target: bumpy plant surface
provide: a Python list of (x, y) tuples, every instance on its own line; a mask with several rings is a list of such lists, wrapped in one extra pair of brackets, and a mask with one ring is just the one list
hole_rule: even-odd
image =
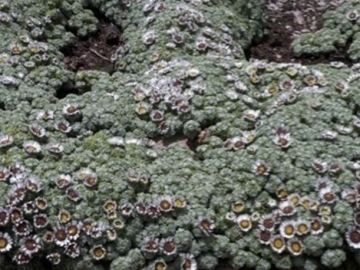
[[(245, 56), (253, 42), (263, 35), (265, 2), (255, 0), (133, 0), (24, 0), (14, 1), (0, 0), (0, 269), (153, 270), (215, 270), (225, 266), (234, 269), (357, 269), (360, 264), (360, 65), (337, 62), (305, 66), (297, 63), (275, 63), (262, 60), (249, 60)], [(337, 2), (337, 7), (324, 14), (324, 25), (318, 32), (298, 36), (293, 42), (293, 55), (331, 53), (338, 46), (348, 46), (349, 58), (356, 60), (360, 5), (357, 1)]]

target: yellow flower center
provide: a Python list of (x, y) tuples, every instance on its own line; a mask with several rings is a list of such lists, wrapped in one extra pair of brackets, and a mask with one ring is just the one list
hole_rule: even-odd
[(94, 249), (94, 253), (93, 251), (95, 257), (97, 258), (101, 258), (103, 257), (105, 252), (104, 251), (102, 248), (98, 247)]
[(155, 266), (155, 270), (165, 270), (166, 268), (166, 266), (164, 262), (156, 262)]
[(160, 204), (162, 209), (166, 210), (170, 209), (171, 206), (169, 202), (165, 200), (162, 200)]
[(273, 244), (276, 249), (281, 249), (284, 245), (284, 243), (282, 239), (278, 238), (279, 239), (275, 239), (274, 244)]
[(302, 234), (305, 234), (308, 230), (308, 226), (305, 224), (299, 224), (297, 230), (298, 228), (298, 232)]
[(9, 244), (8, 243), (7, 239), (3, 238), (0, 238), (0, 249), (2, 249), (7, 248), (5, 247)]
[(179, 208), (183, 208), (184, 207), (184, 203), (185, 203), (182, 199), (178, 198), (176, 199), (175, 199), (174, 203), (174, 207)]
[(295, 230), (293, 226), (291, 225), (287, 225), (284, 230), (285, 234), (288, 235), (292, 235), (293, 234)]
[(240, 227), (246, 229), (250, 227), (251, 226), (251, 222), (248, 220), (242, 220), (240, 223)]
[(301, 251), (302, 247), (300, 243), (298, 242), (295, 242), (291, 243), (290, 247), (293, 252), (295, 253), (299, 253)]
[(242, 212), (244, 210), (245, 206), (243, 202), (235, 202), (234, 204), (233, 202), (232, 208), (233, 212), (238, 213)]

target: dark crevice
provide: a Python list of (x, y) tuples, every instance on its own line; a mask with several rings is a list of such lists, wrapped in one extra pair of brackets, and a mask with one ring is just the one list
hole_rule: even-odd
[(156, 143), (156, 147), (162, 148), (166, 148), (175, 143), (179, 144), (192, 151), (192, 152), (196, 152), (196, 149), (198, 146), (199, 145), (196, 140), (191, 140), (184, 135), (176, 135), (176, 136), (169, 138), (158, 138), (154, 139), (155, 143)]
[(360, 117), (360, 105), (358, 104), (354, 104), (354, 107), (352, 111), (353, 115)]
[(65, 65), (68, 69), (73, 71), (84, 70), (99, 70), (107, 72), (111, 74), (115, 71), (115, 61), (112, 57), (123, 43), (121, 36), (121, 28), (114, 24), (96, 9), (90, 8), (95, 16), (99, 20), (98, 30), (86, 37), (76, 37), (75, 41), (61, 49), (61, 52), (65, 55), (64, 61)]
[(299, 63), (307, 65), (325, 63), (333, 61), (341, 61), (350, 66), (352, 62), (347, 55), (347, 50), (351, 43), (351, 39), (348, 40), (346, 46), (337, 48), (336, 52), (327, 53), (319, 55), (303, 55), (297, 58), (292, 52), (291, 45), (295, 38), (295, 34), (298, 35), (304, 32), (314, 32), (322, 26), (323, 22), (322, 16), (327, 10), (335, 8), (329, 4), (320, 5), (318, 0), (300, 1), (291, 0), (287, 1), (276, 1), (266, 0), (267, 7), (264, 12), (265, 21), (264, 34), (261, 40), (254, 40), (250, 47), (246, 49), (245, 54), (248, 59), (262, 59), (282, 63)]
[(80, 94), (84, 93), (77, 88), (76, 88), (73, 82), (65, 82), (67, 83), (63, 83), (57, 90), (56, 88), (55, 96), (56, 98), (61, 99), (65, 98), (67, 95), (71, 94), (78, 95), (82, 95)]

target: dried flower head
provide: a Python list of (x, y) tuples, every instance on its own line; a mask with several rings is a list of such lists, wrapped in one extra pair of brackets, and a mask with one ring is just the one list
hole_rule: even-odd
[(143, 35), (142, 40), (145, 45), (151, 45), (155, 43), (156, 39), (155, 31), (151, 30), (147, 32)]
[(161, 216), (161, 212), (158, 205), (156, 204), (149, 204), (148, 206), (147, 204), (146, 214), (149, 218), (154, 219), (156, 219)]
[(74, 259), (79, 257), (81, 252), (79, 244), (76, 242), (71, 242), (67, 245), (66, 245), (64, 253), (65, 253), (65, 255), (69, 256), (69, 257)]
[(36, 123), (33, 123), (29, 125), (29, 130), (33, 136), (37, 139), (42, 140), (46, 139), (47, 135), (45, 128)]
[(30, 215), (35, 213), (39, 211), (38, 210), (36, 207), (34, 202), (32, 201), (27, 201), (29, 202), (25, 202), (22, 206), (21, 209), (22, 209), (25, 215)]
[(66, 245), (70, 242), (67, 236), (66, 229), (65, 227), (59, 226), (54, 230), (54, 240), (55, 244), (61, 247), (67, 246)]
[(234, 202), (231, 204), (231, 210), (236, 214), (238, 214), (244, 211), (245, 207), (245, 203), (241, 200)]
[(25, 197), (27, 193), (27, 190), (23, 182), (19, 182), (11, 187), (8, 197), (10, 198), (8, 200), (10, 205), (16, 205), (24, 201)]
[(357, 21), (358, 17), (359, 19), (359, 14), (357, 10), (350, 10), (350, 11), (346, 13), (346, 17), (349, 21), (353, 22)]
[(16, 222), (13, 227), (13, 232), (14, 230), (15, 235), (20, 236), (26, 236), (30, 234), (32, 230), (32, 227), (29, 221), (25, 220), (21, 220), (17, 222)]
[(37, 155), (41, 153), (41, 146), (38, 142), (34, 141), (25, 141), (23, 144), (23, 148), (26, 153), (30, 155)]
[(191, 254), (179, 254), (181, 255), (181, 259), (180, 270), (198, 270), (197, 263), (194, 256)]
[(111, 200), (107, 200), (103, 205), (103, 210), (107, 213), (111, 213), (116, 211), (117, 207), (117, 203), (115, 201)]
[(318, 216), (330, 216), (332, 213), (332, 208), (328, 205), (321, 205), (319, 208), (318, 214), (320, 215)]
[(42, 186), (40, 180), (33, 178), (28, 178), (25, 182), (25, 186), (27, 190), (33, 193), (38, 193), (42, 190)]
[(37, 214), (33, 216), (33, 224), (36, 229), (41, 229), (45, 228), (48, 224), (49, 222), (48, 218), (46, 214)]
[(61, 224), (65, 224), (69, 222), (70, 222), (71, 218), (71, 216), (70, 212), (64, 209), (60, 209), (57, 216), (58, 220), (60, 223)]
[(256, 122), (259, 119), (260, 115), (260, 110), (246, 110), (244, 113), (243, 118), (248, 121), (252, 122)]
[(332, 185), (332, 182), (328, 179), (330, 178), (325, 177), (321, 177), (317, 179), (315, 183), (315, 190), (319, 192), (320, 190), (325, 189), (331, 189)]
[(81, 223), (80, 223), (76, 221), (73, 221), (66, 225), (66, 230), (67, 236), (71, 241), (75, 241), (76, 240), (80, 237), (81, 229)]
[(323, 215), (325, 216), (321, 216), (321, 222), (324, 224), (331, 224), (333, 219), (332, 220), (332, 216)]
[(271, 238), (270, 243), (271, 247), (273, 251), (280, 254), (281, 253), (285, 250), (286, 246), (286, 244), (284, 238), (280, 235), (275, 235)]
[(296, 228), (294, 223), (291, 221), (283, 221), (285, 222), (281, 223), (279, 230), (282, 237), (289, 239), (294, 237), (296, 232)]
[(326, 173), (328, 169), (328, 165), (327, 163), (322, 161), (318, 159), (316, 159), (313, 163), (313, 167), (314, 169), (317, 173), (322, 174)]
[(274, 230), (276, 223), (274, 216), (271, 214), (267, 214), (269, 215), (264, 215), (259, 221), (259, 226), (261, 230), (265, 230), (270, 231)]
[(294, 89), (295, 85), (294, 81), (293, 80), (285, 79), (286, 80), (282, 80), (279, 84), (279, 88), (283, 91), (292, 91)]
[(90, 236), (91, 232), (92, 229), (95, 223), (93, 219), (91, 218), (87, 218), (83, 220), (81, 224), (81, 231), (87, 235), (88, 236)]
[(30, 256), (36, 253), (40, 250), (41, 246), (41, 240), (38, 236), (34, 235), (35, 236), (29, 236), (21, 239), (20, 244), (20, 250), (25, 253), (25, 254)]
[(137, 184), (139, 181), (141, 175), (140, 174), (140, 173), (135, 170), (131, 169), (130, 168), (127, 172), (127, 179), (129, 182), (129, 183), (133, 184)]
[(45, 198), (41, 197), (37, 197), (36, 199), (35, 197), (35, 201), (34, 203), (38, 210), (39, 209), (41, 211), (42, 211), (46, 210), (48, 206), (47, 201)]
[(67, 134), (71, 132), (72, 130), (72, 128), (69, 122), (65, 120), (62, 120), (55, 123), (55, 129), (61, 132), (62, 133)]
[(168, 196), (161, 197), (158, 201), (159, 208), (161, 212), (166, 212), (164, 213), (171, 212), (173, 209), (173, 201), (172, 197)]
[(336, 194), (332, 191), (330, 187), (325, 188), (319, 190), (319, 196), (321, 200), (321, 202), (328, 204), (334, 204), (332, 203), (336, 202), (337, 198)]
[(277, 188), (276, 191), (276, 195), (278, 199), (283, 200), (287, 198), (288, 196), (288, 191), (286, 187), (282, 186), (281, 186)]
[(198, 222), (197, 220), (197, 225), (204, 234), (208, 236), (212, 233), (215, 228), (215, 224), (214, 223), (211, 219), (204, 217), (199, 217)]
[(346, 240), (349, 246), (355, 249), (359, 249), (360, 247), (360, 231), (358, 228), (354, 227), (349, 227), (346, 233)]
[(55, 179), (55, 183), (56, 185), (59, 189), (63, 189), (69, 187), (72, 183), (73, 181), (71, 176), (70, 175), (62, 174), (60, 175)]
[(90, 250), (90, 253), (93, 259), (97, 261), (101, 260), (105, 258), (106, 254), (107, 253), (105, 248), (101, 245), (97, 245), (93, 246)]
[(182, 209), (186, 208), (187, 204), (187, 203), (184, 197), (180, 196), (175, 196), (174, 201), (174, 205), (173, 205), (175, 209)]
[(122, 205), (120, 211), (121, 211), (121, 215), (125, 217), (129, 217), (132, 216), (134, 207), (133, 204), (129, 203), (126, 203)]
[(313, 218), (315, 219), (311, 220), (310, 225), (311, 230), (311, 234), (316, 235), (321, 234), (323, 232), (323, 228), (324, 229), (320, 219), (318, 218)]
[(113, 227), (117, 230), (123, 230), (121, 229), (125, 228), (125, 224), (123, 220), (118, 218), (116, 219), (114, 219), (112, 223)]
[(43, 111), (39, 111), (36, 117), (37, 120), (42, 120), (46, 121), (51, 120), (54, 118), (54, 113), (53, 111), (45, 110)]
[(76, 104), (67, 104), (63, 107), (62, 112), (65, 118), (72, 121), (78, 119), (81, 115), (81, 114), (80, 110)]
[(137, 214), (141, 216), (147, 215), (146, 214), (146, 205), (142, 202), (137, 202), (134, 206)]
[(162, 111), (158, 110), (152, 110), (150, 113), (150, 117), (151, 121), (152, 121), (156, 123), (162, 122), (164, 119), (164, 113)]
[(343, 93), (347, 92), (349, 88), (349, 84), (345, 81), (344, 80), (340, 80), (336, 82), (335, 87), (335, 88), (338, 92)]
[(31, 255), (26, 254), (24, 251), (18, 250), (14, 255), (13, 257), (13, 261), (18, 265), (24, 265), (29, 263), (31, 259)]
[(46, 147), (46, 148), (50, 154), (52, 154), (58, 156), (63, 154), (64, 150), (64, 148), (62, 144), (58, 143), (49, 143)]
[(296, 208), (288, 201), (283, 201), (279, 203), (279, 206), (280, 214), (284, 216), (291, 216), (295, 214), (296, 212)]
[(9, 210), (11, 222), (14, 223), (20, 222), (23, 218), (23, 213), (21, 209), (17, 207), (11, 207)]
[(13, 144), (14, 140), (12, 136), (6, 135), (0, 133), (0, 149), (3, 148), (5, 148), (11, 146)]
[(61, 260), (61, 254), (57, 252), (53, 252), (55, 253), (51, 253), (46, 256), (46, 259), (50, 261), (53, 264), (51, 265), (56, 265), (60, 264)]
[(250, 215), (246, 214), (242, 214), (237, 217), (237, 223), (241, 231), (246, 232), (248, 232), (252, 227), (252, 223)]
[(49, 244), (53, 243), (55, 239), (55, 235), (54, 232), (51, 231), (47, 231), (43, 234), (42, 239), (43, 243), (48, 244)]
[(267, 245), (270, 244), (271, 240), (273, 236), (271, 232), (267, 230), (259, 230), (258, 233), (258, 238), (260, 243), (263, 244)]
[(270, 168), (264, 161), (258, 160), (254, 163), (254, 164), (252, 168), (253, 173), (258, 176), (265, 176), (269, 175), (270, 169)]
[(70, 186), (70, 187), (67, 188), (66, 191), (67, 198), (71, 201), (75, 203), (79, 202), (81, 200), (81, 196), (79, 192), (76, 188)]
[(13, 241), (11, 237), (8, 233), (4, 232), (0, 232), (0, 253), (4, 253), (10, 251), (12, 247), (13, 243)]
[(300, 221), (297, 221), (295, 225), (296, 227), (296, 234), (300, 236), (302, 236), (308, 234), (310, 232), (311, 226), (308, 221), (302, 220), (298, 220)]
[(117, 239), (118, 235), (116, 230), (114, 229), (116, 228), (107, 228), (106, 231), (106, 236), (108, 241), (115, 241)]
[(105, 235), (106, 231), (109, 227), (108, 225), (101, 221), (97, 221), (99, 222), (93, 222), (89, 234), (92, 239), (100, 239)]
[(10, 219), (10, 213), (8, 209), (6, 208), (0, 207), (0, 227), (2, 227), (8, 224), (8, 223)]
[(177, 248), (175, 242), (173, 238), (169, 237), (170, 238), (163, 239), (161, 240), (160, 245), (162, 253), (167, 256), (171, 256), (176, 254), (177, 252)]
[(286, 149), (292, 144), (292, 140), (290, 132), (288, 132), (284, 127), (280, 127), (276, 129), (276, 135), (273, 141), (274, 143), (284, 149)]
[(89, 175), (83, 180), (83, 183), (86, 187), (91, 188), (92, 188), (96, 187), (98, 183), (98, 179), (96, 174), (94, 173), (93, 173)]
[(288, 198), (288, 202), (294, 207), (298, 207), (296, 206), (300, 205), (301, 198), (299, 194), (297, 193), (293, 193), (289, 195), (288, 194), (287, 200)]
[(305, 76), (303, 80), (304, 83), (308, 86), (312, 86), (316, 85), (318, 80), (316, 76), (312, 74), (309, 74)]
[(294, 256), (300, 256), (303, 250), (303, 246), (302, 242), (298, 239), (296, 238), (291, 238), (287, 243), (287, 248), (290, 253)]

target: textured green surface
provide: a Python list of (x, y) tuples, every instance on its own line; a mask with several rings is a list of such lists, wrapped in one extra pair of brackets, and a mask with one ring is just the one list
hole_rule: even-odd
[(294, 41), (292, 47), (295, 55), (318, 55), (324, 53), (332, 54), (340, 48), (346, 47), (345, 52), (350, 59), (354, 61), (358, 61), (360, 56), (359, 37), (359, 14), (360, 2), (357, 0), (351, 0), (349, 1), (337, 1), (342, 4), (334, 10), (327, 11), (324, 15), (324, 21), (321, 29), (313, 33), (308, 33), (301, 36)]
[[(35, 177), (41, 182), (42, 190), (37, 194), (28, 190), (25, 198), (17, 207), (40, 196), (47, 200), (48, 208), (43, 211), (49, 218), (48, 228), (32, 230), (31, 235), (43, 236), (46, 231), (58, 231), (58, 215), (61, 209), (71, 213), (73, 221), (80, 223), (90, 218), (101, 228), (99, 238), (82, 233), (76, 241), (81, 247), (79, 256), (72, 260), (66, 253), (66, 248), (54, 243), (44, 244), (23, 269), (42, 269), (47, 255), (54, 252), (61, 254), (62, 262), (53, 269), (104, 269), (119, 270), (164, 269), (158, 266), (167, 264), (169, 269), (214, 269), (224, 260), (237, 269), (244, 267), (258, 270), (277, 269), (314, 269), (338, 267), (349, 258), (358, 258), (356, 249), (350, 247), (345, 235), (353, 226), (357, 206), (342, 195), (353, 192), (360, 178), (360, 95), (359, 68), (356, 64), (350, 68), (339, 63), (314, 66), (245, 61), (244, 51), (254, 38), (261, 36), (262, 10), (259, 1), (157, 1), (153, 9), (143, 12), (147, 1), (51, 1), (22, 1), (0, 1), (0, 35), (2, 39), (0, 45), (0, 132), (14, 139), (12, 145), (0, 149), (0, 161), (3, 168), (19, 163), (24, 166), (24, 174), (15, 173), (0, 183), (0, 205), (9, 207), (11, 198), (29, 177)], [(122, 27), (126, 46), (113, 56), (118, 68), (112, 75), (98, 71), (71, 72), (64, 67), (60, 50), (77, 36), (84, 36), (96, 30), (97, 19), (92, 9), (98, 9), (110, 19)], [(276, 217), (276, 226), (270, 233), (275, 237), (280, 234), (280, 226), (288, 222), (306, 223), (319, 219), (324, 232), (307, 232), (285, 241), (289, 244), (296, 240), (302, 245), (301, 255), (293, 255), (286, 248), (278, 255), (270, 245), (259, 243), (262, 217)], [(185, 209), (174, 208), (153, 218), (135, 212), (127, 218), (122, 208), (128, 204), (143, 203), (156, 209), (163, 199), (173, 202), (186, 201)], [(9, 263), (19, 250), (23, 250), (21, 237), (15, 236), (12, 222), (0, 228), (14, 239), (11, 250), (0, 255), (1, 269), (18, 269), (15, 261)], [(56, 188), (55, 181), (62, 174), (69, 174), (82, 199), (76, 203), (69, 201), (64, 190)], [(164, 240), (174, 241), (177, 251), (175, 255), (166, 255), (162, 248), (154, 254), (144, 251), (144, 243), (150, 238), (157, 238), (163, 247)], [(94, 188), (87, 188), (79, 175), (86, 167), (96, 174), (98, 182)], [(278, 211), (297, 194), (302, 198), (293, 215), (285, 216)], [(125, 224), (114, 240), (108, 238), (105, 231), (112, 228), (115, 215)], [(107, 251), (105, 258), (97, 263), (91, 256), (91, 248), (102, 244)], [(28, 128), (35, 123), (46, 129), (47, 139), (34, 138)], [(39, 141), (42, 152), (35, 155), (26, 152), (23, 145), (28, 141)], [(71, 103), (80, 110), (81, 117), (64, 117), (63, 108)], [(335, 198), (334, 202), (328, 203), (321, 198), (325, 189), (318, 186), (324, 181)], [(117, 210), (108, 216), (102, 207), (109, 199), (117, 203)], [(71, 132), (64, 134), (54, 127), (65, 119), (72, 126)], [(64, 149), (62, 155), (51, 154), (48, 150), (49, 144), (60, 143)], [(73, 85), (76, 93), (59, 99), (57, 93), (66, 89), (65, 85)], [(290, 137), (290, 144), (280, 142), (275, 133), (285, 129)], [(196, 260), (197, 268), (180, 268), (187, 257)], [(43, 110), (53, 111), (53, 120), (38, 119)], [(186, 140), (200, 140), (195, 152), (186, 146)], [(174, 33), (184, 37), (184, 44), (171, 44)], [(207, 49), (201, 52), (195, 47), (198, 41), (207, 43)], [(241, 228), (240, 220), (251, 221), (252, 229)], [(336, 14), (342, 14), (349, 5), (342, 5)], [(24, 219), (31, 221), (34, 214), (25, 214)], [(331, 34), (331, 38), (342, 39), (342, 34)], [(154, 11), (162, 3), (166, 9)], [(147, 38), (153, 34), (156, 38), (150, 42)], [(173, 141), (167, 148), (162, 145)]]

